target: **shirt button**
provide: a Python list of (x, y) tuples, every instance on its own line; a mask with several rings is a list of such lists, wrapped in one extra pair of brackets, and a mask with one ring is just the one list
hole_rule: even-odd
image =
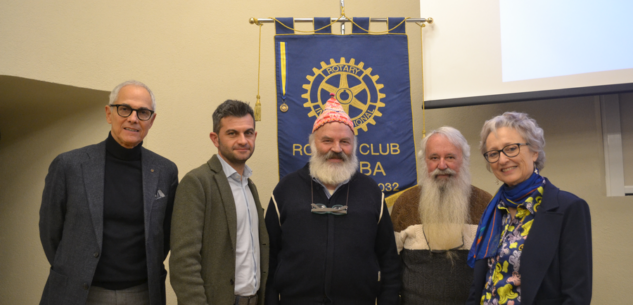
[(99, 253), (97, 252), (96, 252), (92, 255), (96, 258), (100, 257), (99, 256)]
[(86, 291), (87, 290), (90, 288), (88, 284), (87, 283), (83, 283), (83, 287)]

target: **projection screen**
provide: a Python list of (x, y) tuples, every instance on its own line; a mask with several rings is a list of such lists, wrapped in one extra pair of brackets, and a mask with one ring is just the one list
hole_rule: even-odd
[(633, 10), (633, 1), (609, 0), (556, 0), (477, 0), (421, 0), (421, 17), (432, 17), (435, 21), (424, 29), (424, 75), (426, 108), (435, 108), (586, 95), (615, 93), (633, 91), (633, 22), (626, 21)]

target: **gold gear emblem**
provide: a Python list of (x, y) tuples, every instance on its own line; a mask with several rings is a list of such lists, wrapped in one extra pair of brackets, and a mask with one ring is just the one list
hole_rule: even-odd
[(316, 117), (322, 113), (324, 104), (330, 96), (330, 93), (335, 93), (336, 98), (354, 123), (354, 132), (358, 135), (358, 128), (366, 132), (368, 123), (375, 126), (374, 116), (379, 117), (383, 115), (377, 110), (386, 105), (379, 101), (386, 96), (379, 91), (385, 86), (377, 82), (379, 75), (371, 75), (372, 68), (364, 69), (364, 62), (355, 65), (355, 60), (353, 57), (348, 64), (343, 56), (338, 63), (332, 58), (329, 65), (321, 61), (321, 69), (313, 68), (314, 75), (309, 75), (305, 77), (311, 82), (302, 86), (308, 91), (301, 96), (308, 100), (303, 106), (312, 110), (308, 113), (309, 117)]

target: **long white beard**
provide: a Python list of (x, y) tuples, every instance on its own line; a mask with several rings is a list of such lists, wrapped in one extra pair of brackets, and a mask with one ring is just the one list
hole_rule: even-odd
[[(423, 176), (421, 181), (422, 187), (422, 192), (420, 197), (419, 208), (420, 218), (426, 238), (430, 248), (434, 250), (445, 250), (455, 248), (462, 244), (464, 226), (469, 220), (470, 214), (469, 199), (472, 191), (470, 181), (470, 177), (467, 165), (461, 167), (458, 174), (449, 169), (442, 171), (437, 169), (430, 174), (426, 168), (423, 168)], [(439, 181), (434, 177), (439, 174), (446, 174), (453, 173), (446, 181)]]
[(355, 153), (355, 148), (350, 157), (344, 153), (338, 155), (342, 158), (343, 162), (339, 163), (335, 163), (327, 162), (327, 160), (336, 154), (331, 151), (324, 155), (320, 154), (317, 150), (314, 141), (311, 141), (311, 145), (313, 154), (310, 159), (310, 163), (309, 167), (311, 176), (316, 178), (324, 184), (331, 185), (339, 185), (352, 177), (356, 172), (358, 168), (358, 160)]

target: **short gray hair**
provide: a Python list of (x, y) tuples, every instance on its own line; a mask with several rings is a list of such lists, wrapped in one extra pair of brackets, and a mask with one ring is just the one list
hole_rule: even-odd
[(470, 147), (467, 141), (460, 131), (452, 127), (448, 126), (444, 126), (439, 128), (428, 133), (426, 137), (421, 140), (420, 146), (421, 148), (417, 156), (424, 161), (426, 154), (426, 146), (429, 138), (432, 136), (437, 134), (446, 137), (449, 141), (451, 143), (462, 150), (463, 161), (467, 166), (469, 163), (470, 151)]
[[(543, 129), (539, 127), (536, 121), (525, 113), (515, 112), (506, 112), (486, 121), (483, 126), (480, 136), (480, 150), (483, 156), (488, 151), (486, 141), (491, 132), (496, 134), (496, 130), (503, 127), (511, 128), (517, 131), (525, 140), (530, 145), (526, 145), (531, 151), (539, 154), (535, 162), (535, 166), (539, 171), (543, 169), (545, 164), (545, 154), (544, 150), (545, 142)], [(488, 170), (490, 170), (490, 164), (487, 163)]]
[(116, 101), (118, 98), (119, 91), (124, 87), (127, 86), (134, 86), (141, 87), (147, 90), (151, 97), (152, 103), (152, 110), (156, 112), (156, 106), (155, 97), (152, 91), (143, 83), (139, 81), (133, 80), (128, 80), (118, 85), (111, 91), (109, 99), (109, 105), (113, 105)]

